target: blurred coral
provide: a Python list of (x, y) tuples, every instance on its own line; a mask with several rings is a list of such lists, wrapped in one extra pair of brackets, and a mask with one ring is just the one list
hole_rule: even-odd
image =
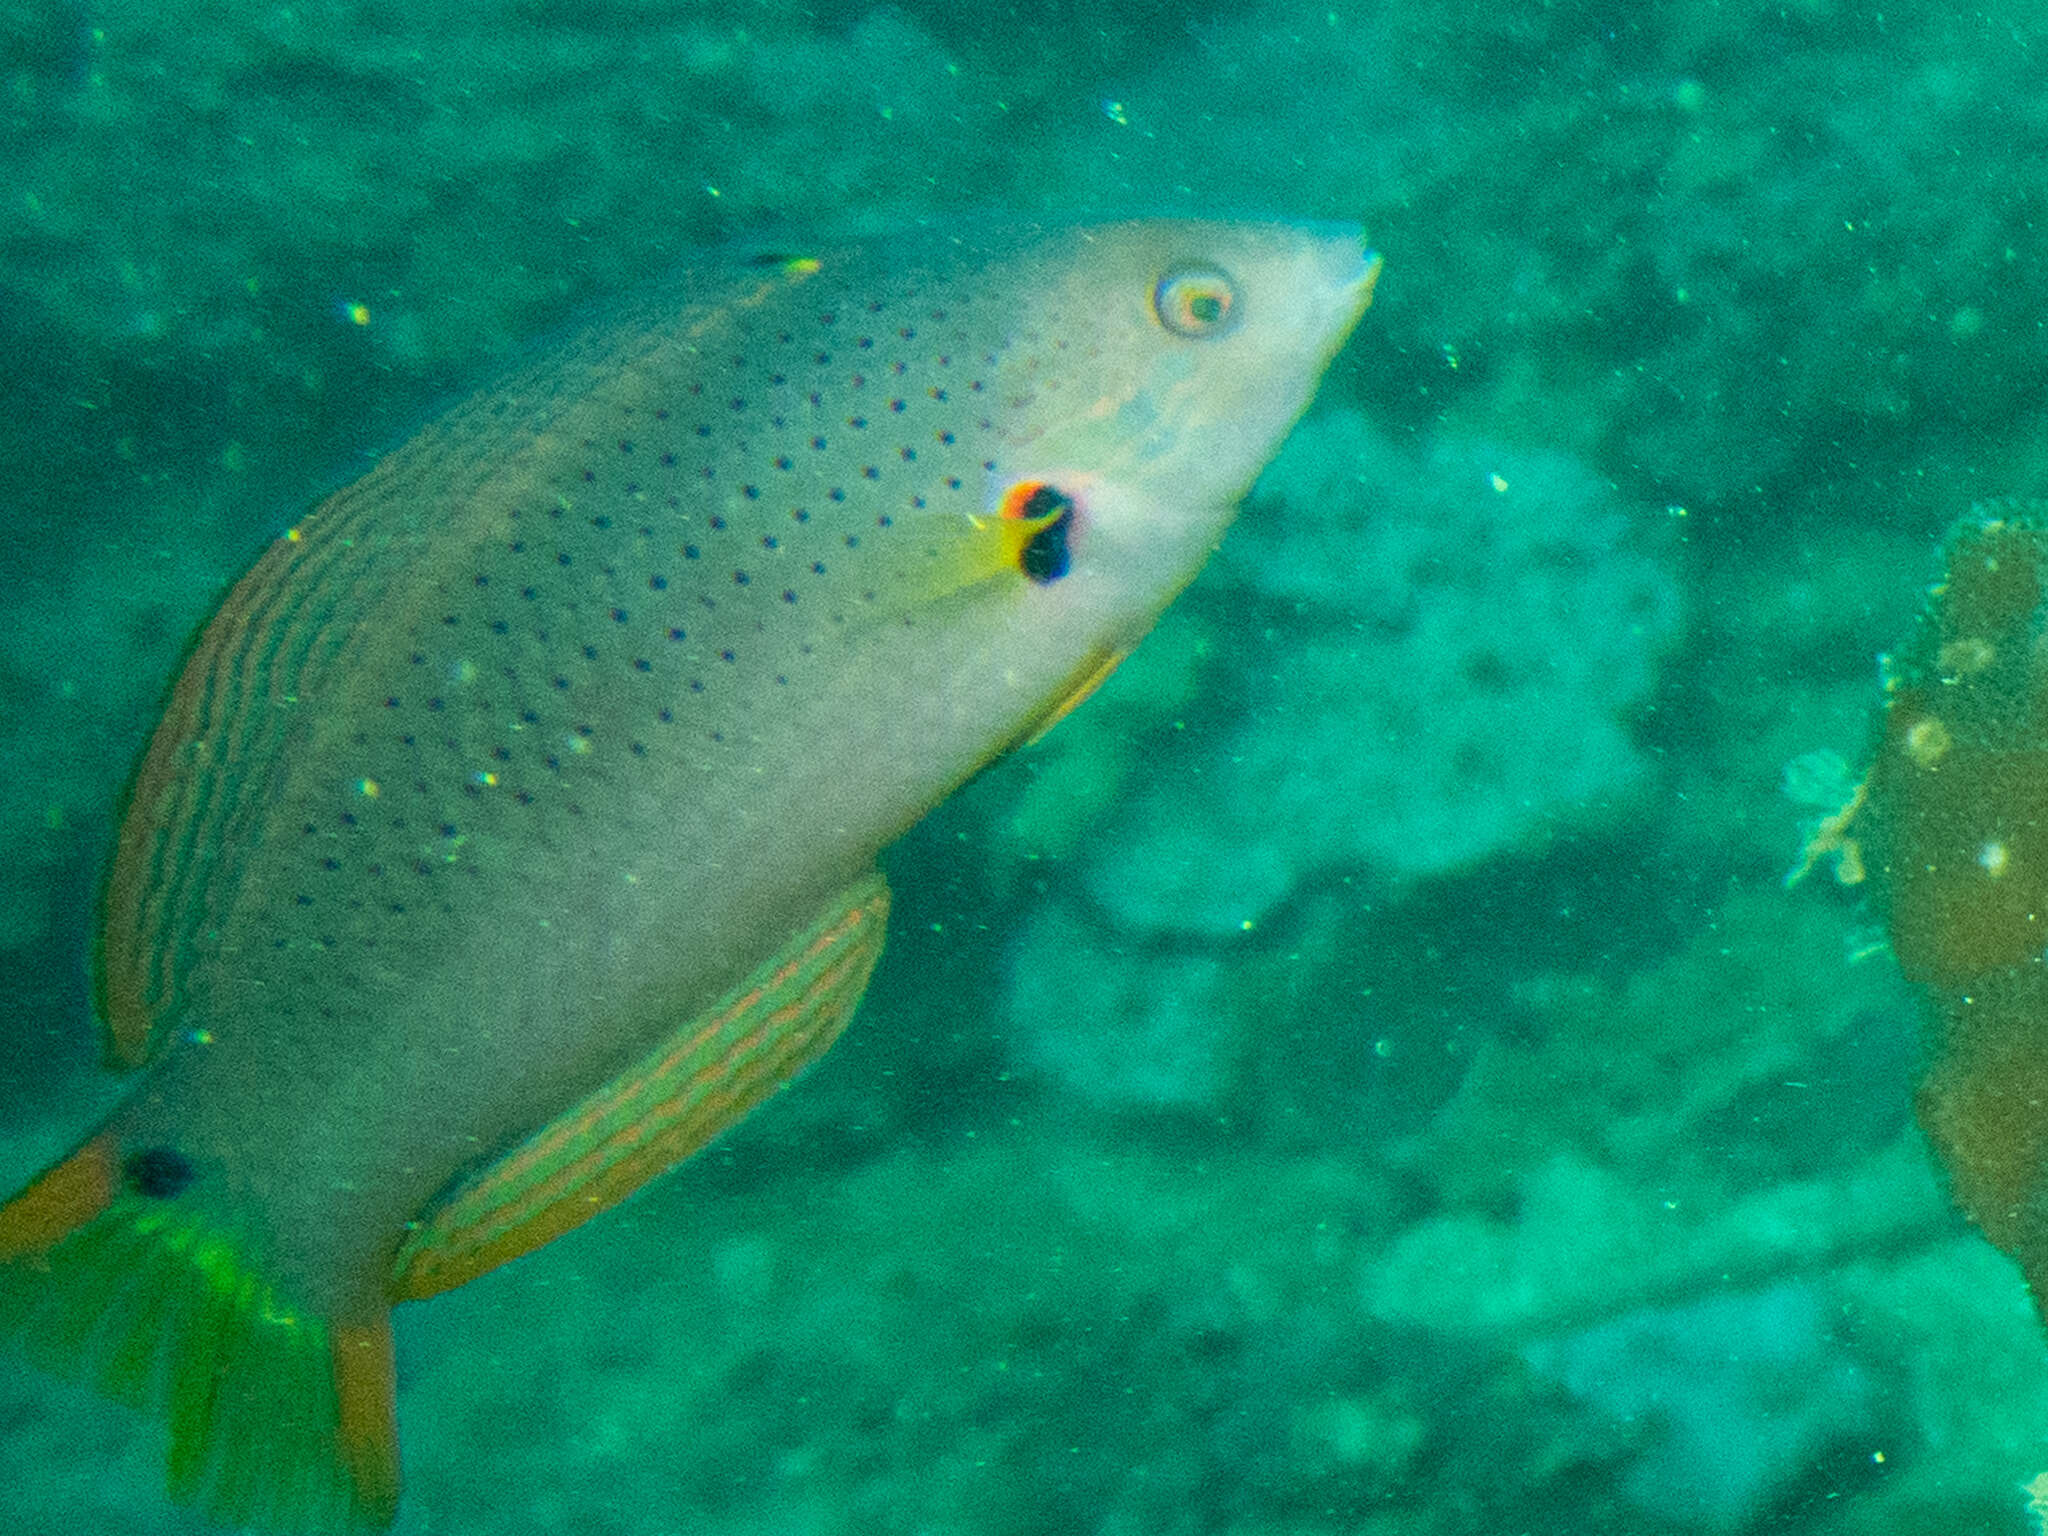
[(1575, 459), (1447, 437), (1421, 455), (1405, 451), (1352, 410), (1334, 410), (1307, 421), (1264, 481), (1211, 578), (1190, 596), (1193, 621), (1208, 623), (1216, 650), (1264, 635), (1257, 654), (1230, 653), (1231, 685), (1189, 708), (1185, 729), (1161, 736), (1144, 755), (1144, 780), (1117, 806), (1087, 871), (1089, 893), (1128, 929), (1225, 933), (1261, 919), (1311, 874), (1352, 869), (1397, 884), (1456, 871), (1567, 829), (1611, 824), (1637, 806), (1654, 777), (1629, 730), (1682, 623), (1678, 580), (1653, 543), (1655, 528)]

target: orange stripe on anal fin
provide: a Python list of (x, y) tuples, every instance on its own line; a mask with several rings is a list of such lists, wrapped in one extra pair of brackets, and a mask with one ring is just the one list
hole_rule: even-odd
[(109, 1208), (118, 1184), (118, 1152), (113, 1135), (102, 1132), (44, 1173), (0, 1210), (0, 1262), (44, 1253)]
[(395, 1517), (401, 1485), (395, 1404), (394, 1344), (387, 1313), (372, 1323), (336, 1324), (331, 1337), (339, 1449), (354, 1486), (357, 1505), (364, 1515), (380, 1526), (388, 1526)]
[(460, 1284), (577, 1226), (714, 1138), (824, 1051), (848, 1023), (879, 957), (886, 927), (888, 887), (876, 871), (820, 911), (819, 917), (710, 1010), (682, 1022), (668, 1041), (451, 1192), (412, 1227), (395, 1261), (392, 1296), (413, 1301)]

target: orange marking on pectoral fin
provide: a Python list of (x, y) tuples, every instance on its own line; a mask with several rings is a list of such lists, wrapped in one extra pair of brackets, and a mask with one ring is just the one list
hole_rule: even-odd
[(395, 1402), (394, 1346), (388, 1313), (371, 1323), (336, 1325), (331, 1343), (337, 1407), (337, 1433), (341, 1455), (353, 1483), (358, 1507), (366, 1517), (381, 1526), (388, 1526), (395, 1516), (401, 1485)]
[(413, 1228), (395, 1260), (393, 1296), (417, 1300), (459, 1285), (572, 1229), (702, 1147), (823, 1053), (851, 1019), (882, 950), (888, 906), (887, 883), (877, 871), (843, 893), (715, 1006), (687, 1020), (653, 1051), (489, 1166), (452, 1188)]
[(108, 1209), (118, 1185), (118, 1155), (113, 1136), (102, 1132), (46, 1171), (0, 1210), (0, 1262), (43, 1253)]

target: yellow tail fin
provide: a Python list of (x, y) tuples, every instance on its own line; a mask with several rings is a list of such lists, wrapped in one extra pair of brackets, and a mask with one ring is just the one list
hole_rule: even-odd
[(396, 1510), (398, 1483), (388, 1316), (339, 1326), (298, 1306), (260, 1269), (249, 1242), (187, 1197), (146, 1194), (127, 1187), (112, 1136), (103, 1132), (0, 1208), (0, 1334), (17, 1339), (31, 1357), (57, 1371), (86, 1378), (118, 1400), (164, 1412), (170, 1423), (169, 1491), (223, 1523), (280, 1532), (328, 1533), (388, 1525)]

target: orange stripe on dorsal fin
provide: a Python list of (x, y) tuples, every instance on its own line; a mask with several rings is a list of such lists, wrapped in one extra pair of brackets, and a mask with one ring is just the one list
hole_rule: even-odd
[(661, 1046), (499, 1159), (458, 1184), (415, 1225), (395, 1260), (394, 1296), (416, 1300), (457, 1286), (572, 1229), (702, 1147), (824, 1052), (851, 1018), (882, 950), (889, 894), (882, 874), (873, 872), (837, 899), (712, 1009), (687, 1021)]
[[(267, 819), (277, 808), (269, 789), (300, 741), (330, 714), (360, 627), (375, 622), (388, 593), (416, 584), (422, 543), (446, 536), (450, 520), (468, 519), (471, 528), (495, 527), (507, 495), (523, 494), (534, 473), (538, 423), (564, 403), (588, 399), (601, 383), (626, 377), (674, 345), (675, 314), (649, 308), (601, 325), (436, 420), (353, 484), (334, 493), (278, 538), (230, 590), (192, 640), (148, 746), (134, 768), (118, 812), (119, 832), (100, 890), (102, 923), (94, 955), (94, 992), (112, 1065), (137, 1067), (160, 1049), (209, 953), (208, 935), (239, 896), (245, 851), (262, 845)], [(724, 311), (709, 289), (684, 315), (710, 318)]]

